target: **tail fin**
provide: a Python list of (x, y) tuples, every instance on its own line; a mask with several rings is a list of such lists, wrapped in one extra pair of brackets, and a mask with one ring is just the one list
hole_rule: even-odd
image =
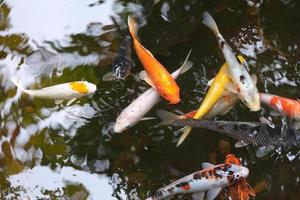
[(189, 70), (193, 65), (193, 62), (189, 61), (188, 58), (189, 58), (192, 51), (193, 50), (190, 50), (183, 63), (180, 67), (179, 70), (179, 74), (182, 74)]
[(156, 113), (158, 117), (163, 121), (157, 125), (162, 126), (170, 125), (175, 121), (181, 118), (180, 117), (180, 116), (167, 111), (161, 110), (157, 110)]
[(129, 31), (132, 36), (132, 37), (136, 37), (137, 29), (137, 24), (134, 18), (132, 17), (134, 16), (128, 16), (128, 20), (127, 20)]
[(18, 88), (23, 92), (28, 93), (26, 89), (22, 86), (21, 86), (17, 80), (18, 79), (14, 76), (11, 76), (10, 78), (11, 80), (17, 88)]
[(176, 147), (180, 146), (187, 137), (192, 129), (191, 127), (187, 126), (182, 129), (183, 131), (183, 132), (178, 141)]
[(212, 17), (208, 12), (204, 12), (203, 14), (203, 18), (202, 23), (204, 24), (212, 30), (216, 35), (219, 34), (219, 31), (216, 23)]

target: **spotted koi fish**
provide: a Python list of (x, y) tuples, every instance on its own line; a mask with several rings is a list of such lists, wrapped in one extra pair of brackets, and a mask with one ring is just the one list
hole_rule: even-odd
[(298, 120), (300, 120), (300, 101), (282, 97), (270, 94), (262, 93), (260, 93), (260, 99), (262, 103), (267, 105), (275, 110), (279, 113), (283, 115), (285, 115), (291, 118)]
[(132, 40), (130, 36), (131, 35), (126, 35), (122, 40), (120, 46), (118, 50), (117, 55), (112, 64), (112, 72), (110, 72), (104, 75), (103, 78), (104, 81), (119, 80), (124, 80), (130, 73), (130, 71), (132, 67), (134, 64), (133, 60), (132, 62), (131, 51)]
[[(237, 200), (249, 200), (250, 197), (248, 196), (255, 196), (255, 192), (253, 188), (248, 184), (245, 178), (241, 178), (241, 180), (234, 184), (227, 187), (226, 189), (227, 189), (225, 193), (226, 199)], [(241, 165), (240, 159), (234, 156), (236, 155), (232, 154), (228, 154), (226, 157), (225, 162), (226, 164), (230, 164)]]
[(180, 100), (180, 90), (176, 82), (169, 72), (165, 69), (165, 67), (157, 60), (155, 58), (150, 51), (145, 48), (139, 41), (136, 35), (137, 30), (137, 26), (136, 22), (132, 16), (128, 16), (128, 25), (130, 33), (133, 39), (134, 47), (137, 55), (150, 79), (152, 83), (153, 87), (155, 87), (159, 94), (164, 98), (169, 101), (170, 104), (177, 104)]
[(249, 172), (248, 168), (241, 166), (233, 164), (225, 164), (213, 165), (209, 163), (203, 163), (202, 165), (204, 169), (200, 171), (194, 173), (180, 179), (164, 187), (159, 189), (152, 197), (148, 198), (148, 200), (158, 200), (172, 196), (178, 194), (190, 193), (194, 193), (193, 196), (197, 197), (197, 199), (201, 200), (204, 198), (206, 190), (207, 199), (211, 200), (215, 199), (220, 192), (222, 188), (231, 185), (248, 176)]
[(31, 96), (40, 98), (58, 100), (71, 99), (78, 98), (91, 94), (95, 92), (97, 88), (96, 85), (93, 84), (86, 81), (78, 81), (60, 84), (35, 90), (31, 90), (23, 88), (14, 78), (11, 78), (12, 82), (20, 89), (25, 93)]
[(233, 84), (227, 86), (227, 89), (232, 91), (236, 93), (243, 103), (252, 111), (256, 111), (260, 110), (260, 102), (258, 90), (256, 86), (257, 79), (255, 75), (250, 76), (245, 66), (244, 66), (246, 62), (243, 63), (238, 59), (229, 45), (225, 40), (219, 31), (215, 21), (208, 12), (204, 12), (203, 17), (203, 23), (212, 30), (216, 37), (218, 41), (219, 46), (222, 51), (226, 61), (228, 64), (228, 73), (230, 76)]

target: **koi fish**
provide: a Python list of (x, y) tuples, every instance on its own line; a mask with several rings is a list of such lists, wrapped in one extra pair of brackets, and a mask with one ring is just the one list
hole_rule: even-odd
[(130, 73), (130, 71), (134, 63), (133, 62), (131, 56), (131, 48), (132, 40), (130, 36), (128, 35), (127, 35), (122, 39), (117, 55), (112, 64), (112, 72), (110, 72), (103, 76), (103, 80), (105, 81), (118, 80), (124, 80)]
[[(197, 119), (202, 119), (212, 108), (221, 97), (226, 89), (226, 85), (230, 84), (231, 80), (226, 73), (227, 70), (228, 72), (228, 64), (225, 62), (221, 67), (218, 73), (213, 80), (207, 93), (203, 100), (194, 117), (192, 118)], [(179, 139), (177, 143), (178, 147), (186, 138), (189, 134), (192, 129), (191, 127), (185, 127), (182, 134)], [(239, 60), (240, 59), (241, 63), (245, 62), (245, 60), (242, 56), (238, 56)], [(206, 118), (209, 119), (211, 118)]]
[[(202, 119), (211, 119), (216, 116), (220, 114), (220, 115), (224, 115), (228, 113), (233, 107), (237, 101), (238, 99), (235, 94), (228, 92), (223, 93), (225, 94), (213, 107), (207, 114), (202, 117)], [(169, 119), (164, 121), (163, 121), (158, 125), (167, 125), (171, 124), (177, 119), (185, 119), (194, 118), (195, 120), (195, 115), (197, 112), (197, 110), (195, 110), (183, 115), (172, 115), (175, 117), (169, 117), (170, 113), (166, 111), (160, 110), (155, 111), (160, 118)], [(166, 117), (164, 116), (165, 114), (166, 116)]]
[(86, 81), (78, 81), (60, 84), (54, 85), (55, 86), (46, 87), (41, 89), (31, 90), (23, 88), (14, 78), (11, 78), (11, 81), (23, 92), (31, 96), (37, 97), (40, 98), (58, 100), (70, 99), (79, 98), (85, 96), (86, 96), (95, 92), (97, 88), (95, 84), (90, 83)]
[(137, 30), (137, 26), (136, 22), (131, 15), (128, 18), (128, 25), (130, 33), (133, 39), (134, 47), (138, 57), (152, 82), (152, 84), (157, 90), (159, 94), (167, 100), (168, 100), (170, 104), (175, 104), (179, 102), (180, 100), (180, 93), (179, 95), (180, 90), (176, 83), (174, 79), (171, 75), (159, 61), (155, 59), (155, 58), (150, 51), (145, 48), (139, 41), (137, 38), (136, 34)]
[(200, 171), (194, 173), (180, 179), (164, 187), (159, 189), (152, 197), (148, 198), (148, 200), (158, 200), (172, 196), (176, 194), (193, 193), (195, 194), (193, 196), (200, 200), (204, 198), (206, 190), (207, 199), (211, 200), (215, 199), (220, 192), (222, 188), (233, 184), (237, 182), (242, 178), (246, 178), (249, 173), (249, 169), (245, 167), (233, 164), (225, 164), (213, 165), (209, 163), (203, 163), (202, 165), (204, 169)]
[[(154, 105), (158, 103), (160, 100), (160, 96), (158, 92), (155, 88), (151, 87), (142, 94), (123, 110), (117, 118), (116, 121), (114, 128), (114, 132), (118, 133), (122, 132), (130, 127), (131, 127), (140, 121), (142, 117), (148, 113)], [(184, 62), (179, 69), (172, 73), (172, 75), (175, 79), (180, 75), (184, 73), (190, 69), (192, 67), (193, 63), (189, 61), (188, 60), (190, 53), (190, 51)]]
[[(281, 147), (285, 148), (293, 146), (300, 147), (300, 131), (287, 127), (284, 131), (283, 126), (279, 125), (275, 125), (271, 126), (264, 122), (242, 122), (220, 121), (210, 121), (190, 119), (179, 119), (179, 117), (172, 113), (165, 112), (162, 114), (158, 113), (158, 117), (167, 122), (171, 122), (175, 126), (188, 126), (201, 128), (205, 128), (209, 130), (218, 132), (226, 135), (238, 141), (235, 145), (237, 147), (242, 147), (251, 144), (255, 145), (259, 147), (256, 153), (256, 157), (262, 157), (271, 151), (277, 148)], [(163, 125), (171, 125), (166, 123)]]
[(228, 64), (228, 73), (230, 76), (233, 84), (227, 84), (227, 89), (231, 91), (236, 93), (243, 103), (252, 111), (256, 111), (260, 110), (260, 102), (258, 90), (256, 86), (257, 78), (255, 75), (250, 76), (245, 66), (244, 66), (246, 62), (243, 63), (238, 59), (229, 45), (225, 40), (219, 31), (215, 21), (208, 12), (204, 12), (203, 17), (203, 23), (212, 30), (216, 37), (218, 41), (219, 46), (222, 51), (226, 61)]
[[(254, 189), (248, 184), (245, 178), (241, 178), (241, 180), (234, 184), (229, 186), (225, 189), (227, 189), (225, 196), (226, 196), (226, 199), (239, 200), (249, 200), (250, 197), (248, 196), (256, 196), (255, 193)], [(226, 155), (225, 163), (228, 164), (242, 165), (241, 164), (240, 159), (234, 156), (236, 155), (233, 154), (230, 154)]]
[(270, 94), (262, 93), (260, 93), (260, 99), (262, 103), (267, 105), (275, 110), (279, 113), (283, 115), (285, 115), (291, 118), (298, 120), (300, 120), (300, 101), (282, 97)]

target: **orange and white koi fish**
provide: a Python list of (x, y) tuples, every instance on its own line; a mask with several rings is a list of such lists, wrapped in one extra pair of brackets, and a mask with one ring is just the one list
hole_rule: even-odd
[(180, 179), (164, 187), (159, 189), (154, 195), (146, 200), (158, 200), (162, 199), (178, 194), (190, 193), (194, 193), (193, 196), (196, 199), (201, 200), (204, 198), (206, 190), (207, 199), (211, 200), (215, 199), (220, 192), (222, 188), (233, 184), (237, 182), (242, 178), (246, 178), (249, 173), (249, 169), (245, 167), (239, 165), (231, 164), (225, 164), (213, 165), (209, 163), (202, 163), (203, 170), (194, 173)]
[(203, 24), (210, 28), (215, 35), (218, 41), (219, 46), (223, 53), (225, 59), (228, 64), (228, 73), (232, 81), (233, 85), (227, 85), (227, 89), (237, 93), (238, 96), (245, 105), (252, 111), (256, 111), (260, 110), (260, 103), (258, 90), (256, 86), (257, 78), (255, 75), (250, 75), (245, 66), (245, 62), (241, 63), (234, 53), (232, 49), (229, 45), (225, 40), (219, 31), (216, 23), (208, 12), (204, 12), (203, 17)]
[(14, 78), (11, 78), (12, 82), (23, 92), (31, 96), (32, 96), (40, 98), (58, 100), (73, 99), (82, 97), (91, 94), (95, 92), (97, 88), (95, 84), (90, 83), (86, 81), (78, 81), (65, 83), (43, 88), (41, 89), (33, 89), (31, 90), (23, 88)]
[(171, 75), (159, 61), (155, 59), (155, 58), (150, 51), (145, 48), (139, 41), (137, 38), (136, 34), (137, 30), (137, 26), (136, 22), (131, 15), (128, 18), (128, 25), (130, 33), (133, 39), (134, 47), (137, 55), (149, 77), (152, 82), (153, 86), (157, 89), (158, 93), (172, 104), (177, 104), (180, 100), (180, 90), (174, 79)]
[(281, 114), (297, 120), (300, 120), (300, 101), (282, 97), (275, 95), (263, 93), (260, 93), (260, 99), (262, 103), (267, 105), (272, 108), (276, 111)]
[[(213, 80), (207, 93), (203, 100), (194, 117), (194, 119), (201, 119), (210, 112), (210, 111), (213, 107), (223, 95), (223, 94), (226, 89), (227, 84), (231, 84), (231, 80), (227, 73), (228, 69), (228, 64), (225, 62), (221, 67), (218, 73)], [(189, 134), (192, 129), (191, 127), (185, 127), (182, 134), (179, 139), (177, 143), (178, 147), (185, 139)], [(242, 56), (238, 56), (238, 58), (242, 64), (245, 60)], [(210, 118), (205, 118), (208, 119)]]
[[(248, 200), (251, 198), (248, 196), (256, 196), (254, 189), (248, 184), (245, 178), (241, 178), (241, 180), (234, 184), (229, 186), (225, 189), (227, 189), (225, 196), (226, 196), (226, 199), (239, 200)], [(236, 155), (232, 154), (228, 154), (226, 157), (225, 162), (226, 164), (230, 164), (241, 165), (240, 159), (234, 156)]]

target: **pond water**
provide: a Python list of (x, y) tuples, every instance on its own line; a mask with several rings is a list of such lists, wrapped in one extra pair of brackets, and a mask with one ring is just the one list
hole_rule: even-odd
[[(296, 99), (300, 97), (298, 86), (300, 82), (300, 50), (298, 46), (300, 42), (300, 3), (295, 0), (252, 0), (234, 1), (230, 0), (212, 1), (170, 1), (68, 0), (29, 0), (25, 1), (7, 0), (0, 3), (0, 141), (0, 173), (1, 199), (144, 199), (157, 189), (180, 177), (201, 169), (201, 162), (223, 163), (225, 155), (230, 152), (242, 158), (243, 162), (250, 170), (248, 181), (255, 189), (257, 193), (255, 199), (300, 199), (300, 148), (278, 150), (262, 158), (255, 158), (255, 147), (234, 148), (234, 140), (203, 129), (195, 129), (180, 147), (176, 147), (178, 127), (156, 127), (159, 122), (155, 113), (157, 109), (188, 112), (197, 108), (206, 93), (208, 81), (215, 76), (224, 59), (214, 36), (201, 22), (202, 13), (207, 10), (214, 16), (222, 33), (236, 53), (244, 56), (249, 63), (250, 71), (258, 76), (258, 87), (260, 91)], [(117, 52), (122, 36), (127, 30), (126, 22), (128, 14), (132, 14), (138, 19), (140, 26), (138, 34), (141, 41), (169, 71), (173, 71), (180, 66), (189, 50), (192, 49), (191, 60), (194, 64), (193, 68), (178, 79), (181, 90), (181, 102), (176, 105), (170, 105), (164, 100), (155, 106), (147, 115), (156, 119), (141, 121), (135, 126), (119, 134), (113, 133), (111, 128), (120, 112), (149, 86), (131, 75), (124, 81), (103, 82), (102, 77), (111, 70), (111, 64)], [(85, 80), (96, 84), (98, 88), (95, 94), (79, 99), (72, 103), (34, 98), (22, 93), (10, 80), (11, 76), (17, 76), (23, 87), (30, 88), (39, 88), (72, 81)], [(279, 123), (288, 123), (290, 120), (280, 117), (272, 117), (268, 108), (264, 107), (258, 112), (252, 112), (239, 102), (230, 113), (223, 117), (215, 118), (236, 121), (256, 121), (263, 116)], [(134, 51), (132, 55), (135, 63), (132, 73), (136, 75), (143, 69)], [(190, 195), (176, 196), (175, 199), (191, 199)], [(111, 16), (116, 19), (117, 25), (113, 22)]]

